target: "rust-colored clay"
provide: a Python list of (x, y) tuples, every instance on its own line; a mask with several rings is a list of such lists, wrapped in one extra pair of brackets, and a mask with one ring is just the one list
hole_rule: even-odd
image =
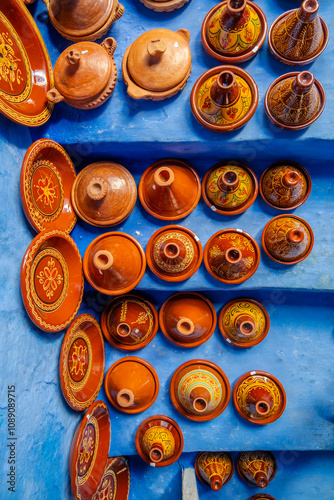
[(92, 500), (128, 500), (130, 487), (130, 470), (126, 457), (111, 457), (108, 458), (106, 467), (101, 481), (95, 494), (92, 498)]
[(140, 0), (146, 7), (153, 10), (157, 12), (168, 12), (181, 8), (184, 4), (188, 2), (190, 0)]
[(276, 500), (276, 498), (268, 494), (266, 494), (260, 493), (262, 494), (257, 494), (252, 496), (249, 500)]
[(246, 451), (239, 453), (237, 460), (237, 469), (242, 479), (244, 479), (247, 483), (260, 488), (266, 488), (275, 476), (277, 468), (277, 463), (274, 455), (269, 451)]
[(205, 484), (211, 487), (212, 491), (220, 491), (222, 487), (228, 483), (233, 476), (234, 468), (233, 460), (229, 454), (224, 452), (202, 452), (197, 455), (195, 463), (195, 469), (197, 477)]

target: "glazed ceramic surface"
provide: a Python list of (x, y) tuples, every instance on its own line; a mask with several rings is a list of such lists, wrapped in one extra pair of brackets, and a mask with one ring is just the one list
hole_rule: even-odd
[(238, 455), (237, 464), (238, 471), (240, 475), (245, 481), (254, 486), (261, 488), (266, 488), (268, 484), (274, 477), (276, 473), (277, 467), (275, 456), (270, 451), (255, 451), (247, 452), (242, 452)]
[(234, 465), (230, 455), (222, 452), (202, 452), (197, 455), (195, 465), (196, 476), (203, 482), (211, 487), (215, 491), (219, 491), (226, 484), (227, 484), (232, 477), (234, 469)]
[(253, 496), (248, 500), (276, 500), (273, 496), (266, 494), (258, 494)]
[(168, 12), (181, 8), (184, 4), (188, 2), (190, 0), (140, 0), (144, 5), (150, 9), (151, 9), (158, 12)]
[(107, 464), (102, 478), (98, 488), (95, 494), (92, 498), (92, 500), (128, 500), (130, 488), (130, 470), (126, 457), (110, 457), (107, 462)]

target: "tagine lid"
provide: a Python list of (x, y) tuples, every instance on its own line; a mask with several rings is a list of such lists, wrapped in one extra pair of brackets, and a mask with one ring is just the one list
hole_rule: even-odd
[(114, 232), (104, 233), (92, 241), (86, 250), (83, 261), (84, 274), (88, 282), (98, 291), (110, 295), (120, 295), (128, 292), (138, 285), (145, 272), (146, 264), (146, 260), (144, 250), (136, 239), (126, 233), (115, 231)]
[(260, 425), (265, 425), (274, 422), (283, 414), (286, 404), (286, 394), (283, 386), (279, 380), (268, 372), (257, 370), (253, 370), (242, 375), (237, 381), (234, 387), (233, 394), (233, 401), (236, 409), (240, 415), (248, 421)]
[(140, 180), (138, 191), (141, 203), (147, 212), (156, 217), (163, 220), (176, 220), (185, 217), (195, 208), (199, 201), (201, 194), (200, 180), (198, 174), (187, 163), (177, 159), (164, 159), (156, 162), (146, 169)]
[(303, 219), (294, 215), (287, 215), (283, 214), (273, 218), (266, 225), (262, 234), (262, 245), (267, 255), (272, 259), (277, 262), (285, 264), (295, 264), (305, 259), (310, 253), (313, 247), (314, 241), (314, 237), (312, 229), (308, 223)]
[(212, 491), (218, 491), (231, 480), (234, 472), (234, 464), (231, 455), (225, 452), (199, 452), (195, 461), (195, 470), (197, 478), (203, 483), (211, 487)]
[(264, 493), (260, 493), (262, 494), (256, 494), (249, 498), (249, 500), (276, 500), (276, 498), (271, 495)]
[(135, 205), (137, 197), (137, 189), (135, 181), (132, 175), (126, 168), (119, 164), (113, 162), (101, 161), (89, 165), (82, 170), (78, 175), (72, 187), (72, 202), (77, 215), (87, 223), (98, 226), (112, 226), (121, 222), (129, 216)]
[(238, 161), (232, 160), (227, 160), (215, 164), (205, 175), (202, 182), (202, 192), (203, 198), (207, 205), (215, 212), (225, 215), (233, 215), (241, 213), (251, 206), (257, 197), (258, 189), (258, 184), (257, 179), (253, 171), (246, 165)]
[(133, 356), (129, 356), (116, 361), (109, 369), (106, 375), (104, 384), (107, 397), (111, 404), (119, 411), (130, 414), (136, 414), (144, 411), (150, 407), (155, 401), (159, 392), (159, 378), (153, 366), (145, 360), (141, 358)]
[(101, 320), (102, 331), (106, 339), (112, 346), (122, 350), (132, 351), (140, 349), (144, 347), (153, 340), (158, 330), (159, 325), (158, 318), (158, 314), (153, 304), (139, 294), (130, 293), (124, 296), (114, 298), (107, 304), (102, 313)]
[(41, 329), (48, 332), (59, 332), (68, 326), (77, 314), (82, 300), (84, 285), (81, 256), (75, 242), (67, 233), (55, 229), (51, 231), (43, 231), (37, 235), (28, 247), (22, 261), (21, 270), (21, 289), (24, 305), (31, 320)]
[[(46, 93), (53, 87), (53, 70), (49, 55), (41, 35), (36, 24), (27, 8), (21, 0), (2, 0), (1, 5), (0, 20), (1, 46), (0, 51), (3, 67), (8, 68), (8, 73), (3, 72), (0, 82), (0, 112), (15, 122), (28, 126), (33, 127), (42, 125), (48, 121), (55, 106), (47, 101)], [(39, 75), (37, 79), (34, 75)]]
[(140, 0), (146, 7), (153, 10), (157, 12), (170, 12), (177, 9), (181, 8), (184, 4), (188, 2), (190, 0)]
[(119, 456), (121, 457), (112, 457), (108, 458), (105, 470), (103, 476), (96, 492), (92, 499), (93, 500), (128, 500), (130, 487), (130, 470), (126, 457)]
[(246, 298), (239, 298), (229, 301), (223, 308), (219, 316), (218, 323), (220, 331), (227, 342), (238, 347), (250, 347), (259, 344), (267, 336), (270, 326), (270, 319), (268, 313), (263, 305), (254, 299)]
[(217, 321), (215, 309), (212, 304), (207, 298), (200, 294), (195, 292), (177, 292), (170, 296), (162, 305), (159, 312), (159, 322), (161, 330), (168, 340), (181, 347), (195, 347), (207, 341), (212, 335), (215, 329)]
[(203, 21), (201, 33), (203, 46), (210, 56), (219, 61), (225, 63), (241, 63), (250, 59), (256, 55), (262, 46), (265, 40), (267, 31), (267, 21), (263, 12), (257, 4), (249, 0), (225, 0), (210, 10)]
[(237, 469), (240, 476), (244, 481), (253, 486), (257, 486), (261, 488), (266, 488), (270, 482), (274, 479), (277, 471), (277, 462), (273, 453), (269, 451), (255, 450), (257, 451), (247, 451), (239, 452), (237, 459)]

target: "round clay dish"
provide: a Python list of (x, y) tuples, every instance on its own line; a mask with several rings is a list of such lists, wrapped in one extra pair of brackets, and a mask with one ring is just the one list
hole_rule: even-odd
[(130, 487), (130, 470), (126, 457), (109, 457), (106, 466), (103, 476), (96, 492), (92, 499), (93, 500), (128, 500)]

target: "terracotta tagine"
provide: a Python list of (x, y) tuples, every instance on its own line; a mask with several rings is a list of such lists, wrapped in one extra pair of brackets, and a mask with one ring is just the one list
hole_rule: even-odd
[(223, 486), (229, 482), (232, 477), (234, 470), (234, 465), (231, 457), (228, 453), (220, 452), (202, 452), (197, 455), (195, 463), (195, 471), (198, 478), (200, 480), (205, 484), (211, 487), (212, 490), (216, 491), (220, 491)]
[(131, 213), (135, 205), (137, 197), (137, 189), (135, 181), (130, 172), (123, 166), (113, 162), (101, 161), (87, 166), (80, 172), (75, 181), (72, 188), (72, 200), (73, 206), (78, 216), (86, 222), (96, 226), (112, 226), (123, 222)]
[(73, 229), (77, 219), (72, 206), (70, 199), (71, 188), (76, 176), (76, 173), (72, 161), (65, 151), (59, 144), (54, 141), (46, 139), (40, 139), (32, 144), (26, 153), (22, 163), (20, 181), (21, 200), (24, 211), (27, 218), (32, 227), (38, 232), (56, 227), (68, 233)]
[(190, 34), (188, 30), (184, 29), (180, 29), (176, 32), (166, 29), (159, 28), (142, 33), (127, 49), (124, 56), (122, 64), (123, 79), (127, 87), (127, 91), (130, 96), (135, 99), (144, 99), (161, 100), (173, 96), (183, 89), (186, 84), (191, 72), (191, 54), (189, 46)]
[(130, 487), (130, 470), (126, 457), (111, 457), (108, 458), (106, 467), (101, 481), (95, 494), (92, 498), (92, 500), (128, 500)]
[(219, 316), (218, 325), (223, 336), (228, 343), (241, 347), (251, 347), (261, 342), (266, 336), (270, 327), (270, 321), (268, 313), (262, 304), (250, 298), (238, 298), (230, 301), (224, 306)]
[(244, 231), (237, 229), (223, 229), (214, 234), (208, 241), (204, 250), (204, 263), (207, 270), (214, 278), (223, 283), (234, 284), (240, 283), (250, 278), (258, 268), (260, 260), (260, 250), (254, 238)]
[(281, 383), (272, 375), (263, 371), (256, 370), (246, 373), (237, 380), (233, 392), (233, 402), (239, 414), (248, 421), (256, 424), (263, 425), (271, 423), (278, 419), (284, 411), (286, 404), (286, 396), (285, 391)]
[(226, 408), (230, 399), (230, 384), (223, 370), (217, 365), (210, 361), (197, 359), (186, 362), (179, 367), (173, 374), (170, 384), (170, 397), (176, 409), (185, 417), (191, 420), (198, 421), (207, 421), (215, 418), (221, 414)]
[(142, 176), (140, 181), (138, 190), (141, 203), (147, 212), (160, 219), (173, 221), (184, 217), (190, 214), (197, 205), (201, 195), (201, 185), (199, 177), (195, 171), (186, 163), (180, 160), (174, 159), (164, 159), (156, 162), (147, 169)]
[(263, 173), (260, 180), (260, 192), (263, 199), (268, 205), (279, 210), (292, 210), (298, 207), (304, 203), (310, 195), (312, 184), (311, 179), (306, 169), (297, 163), (290, 161), (278, 161), (269, 166)]
[(85, 41), (93, 41), (100, 38), (105, 35), (114, 22), (122, 16), (124, 12), (124, 7), (116, 0), (100, 0), (97, 2), (93, 0), (78, 0), (74, 2), (67, 0), (43, 0), (47, 6), (50, 19), (55, 29), (64, 37), (75, 42)]
[(114, 232), (104, 233), (92, 241), (86, 250), (83, 261), (83, 266), (86, 279), (97, 291), (109, 295), (120, 295), (128, 292), (138, 285), (145, 272), (146, 264), (145, 254), (141, 246), (136, 239), (125, 233), (116, 231)]
[(202, 192), (203, 198), (207, 205), (215, 212), (225, 215), (235, 215), (243, 212), (250, 207), (257, 197), (258, 189), (258, 184), (257, 179), (254, 173), (249, 167), (242, 163), (234, 160), (230, 160), (220, 162), (214, 165), (205, 175), (202, 182)]
[(124, 413), (133, 414), (141, 413), (150, 407), (155, 401), (158, 395), (159, 389), (159, 381), (158, 376), (151, 364), (141, 358), (129, 356), (121, 359), (117, 361), (111, 366), (106, 374), (104, 385), (107, 397), (110, 402), (115, 408)]
[(277, 499), (268, 494), (263, 494), (257, 494), (252, 496), (249, 500), (275, 500)]
[(148, 243), (146, 249), (146, 256), (148, 265), (153, 273), (160, 278), (167, 281), (174, 282), (182, 281), (187, 279), (197, 271), (201, 263), (203, 254), (202, 246), (197, 236), (188, 228), (176, 225), (171, 225), (161, 228), (153, 234)]
[(49, 121), (54, 105), (48, 102), (47, 93), (53, 86), (53, 70), (49, 55), (41, 35), (33, 18), (22, 0), (1, 0), (0, 27), (0, 58), (1, 62), (0, 77), (0, 112), (15, 122), (31, 127), (39, 126)]
[(293, 215), (279, 215), (268, 222), (263, 231), (262, 236), (262, 245), (267, 255), (276, 262), (288, 265), (295, 264), (305, 259), (310, 253), (313, 247), (314, 239), (313, 231), (307, 222), (301, 218)]
[(203, 46), (209, 55), (218, 61), (224, 63), (242, 63), (254, 57), (262, 46), (266, 37), (267, 29), (267, 21), (263, 12), (257, 4), (249, 0), (225, 0), (210, 10), (203, 21), (201, 33)]
[(164, 467), (170, 465), (178, 460), (182, 452), (184, 442), (182, 432), (178, 424), (168, 416), (160, 415), (156, 415), (148, 418), (138, 427), (135, 440), (136, 448), (139, 455), (145, 462), (156, 467)]
[(113, 92), (117, 81), (117, 68), (113, 56), (117, 43), (113, 38), (109, 37), (104, 40), (100, 45), (94, 42), (80, 42), (69, 47), (60, 55), (55, 65), (54, 71), (55, 85), (47, 94), (48, 100), (53, 103), (64, 101), (71, 106), (81, 109), (91, 109), (96, 108), (105, 103), (109, 98)]
[(317, 0), (304, 0), (300, 7), (284, 13), (275, 20), (270, 28), (268, 39), (269, 47), (271, 52), (277, 59), (286, 64), (291, 65), (303, 65), (308, 64), (317, 58), (325, 50), (328, 40), (328, 29), (326, 24), (322, 18), (318, 15), (319, 3)]
[(188, 348), (195, 347), (204, 343), (211, 337), (215, 329), (217, 321), (215, 309), (212, 304), (207, 298), (200, 294), (195, 292), (179, 292), (170, 296), (163, 304), (160, 309), (159, 316), (159, 321), (161, 330), (168, 340), (179, 346)]
[(103, 333), (107, 341), (113, 346), (119, 349), (129, 351), (137, 350), (142, 348), (152, 341), (157, 332), (159, 326), (158, 321), (158, 314), (155, 308), (149, 301), (138, 295), (132, 293), (121, 297), (117, 297), (110, 301), (102, 312), (101, 321), (101, 325)]
[(21, 290), (24, 304), (29, 317), (40, 329), (50, 332), (58, 332), (67, 327), (75, 317), (81, 304), (84, 287), (81, 256), (76, 245), (70, 236), (64, 232), (55, 229), (51, 231), (44, 231), (38, 234), (30, 244), (23, 258), (21, 268)]
[(72, 323), (67, 331), (62, 344), (59, 362), (60, 381), (63, 394), (68, 404), (75, 410), (81, 411), (87, 408), (94, 402), (98, 395), (103, 382), (105, 363), (105, 355), (104, 342), (101, 330), (99, 324), (93, 316), (89, 314), (80, 314)]
[(69, 459), (69, 472), (71, 480), (72, 493), (75, 499), (90, 500), (96, 492), (104, 473), (108, 458), (111, 438), (111, 429), (110, 418), (107, 406), (103, 401), (95, 401), (88, 409), (81, 422), (76, 429), (71, 445)]
[(326, 99), (324, 90), (319, 81), (314, 78), (313, 74), (307, 71), (304, 71), (299, 73), (295, 72), (283, 75), (274, 81), (267, 90), (265, 97), (265, 104), (266, 112), (270, 121), (280, 128), (288, 130), (299, 130), (309, 126), (321, 115), (325, 106)]
[(261, 488), (266, 488), (275, 475), (277, 468), (277, 463), (274, 455), (268, 451), (248, 451), (239, 453), (237, 461), (237, 468), (241, 478), (251, 485)]
[(184, 4), (188, 2), (190, 0), (140, 0), (146, 7), (153, 10), (157, 12), (168, 12), (181, 8)]

